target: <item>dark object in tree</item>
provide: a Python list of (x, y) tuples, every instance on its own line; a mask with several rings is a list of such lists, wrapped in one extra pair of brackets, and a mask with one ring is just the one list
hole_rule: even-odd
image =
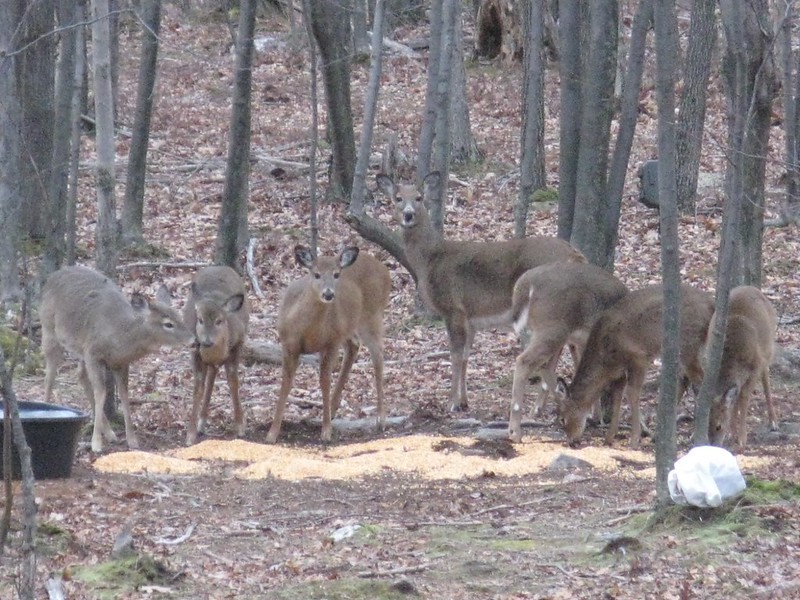
[(648, 160), (638, 170), (639, 183), (640, 187), (638, 200), (644, 205), (649, 208), (659, 210), (658, 171), (658, 160)]
[(475, 52), (477, 56), (481, 58), (494, 59), (500, 54), (503, 37), (503, 27), (502, 10), (500, 0), (487, 0), (481, 4), (477, 12), (475, 29), (476, 31)]

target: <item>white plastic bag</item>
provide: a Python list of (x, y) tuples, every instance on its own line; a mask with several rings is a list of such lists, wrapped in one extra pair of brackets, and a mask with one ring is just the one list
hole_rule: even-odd
[(689, 504), (700, 507), (718, 507), (727, 499), (734, 496), (746, 488), (746, 484), (735, 458), (728, 450), (714, 446), (699, 446), (691, 449), (686, 455), (675, 462), (674, 469), (668, 474), (668, 486), (672, 500), (679, 504)]

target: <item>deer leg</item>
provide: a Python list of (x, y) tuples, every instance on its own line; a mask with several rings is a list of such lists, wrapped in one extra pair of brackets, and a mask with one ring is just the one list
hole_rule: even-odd
[(761, 381), (768, 413), (769, 421), (769, 427), (770, 431), (778, 431), (778, 426), (775, 408), (772, 398), (769, 377), (769, 368), (765, 367), (761, 373)]
[(139, 449), (139, 444), (133, 424), (130, 409), (128, 386), (128, 380), (129, 368), (126, 366), (119, 369), (112, 369), (119, 395), (123, 413), (126, 436), (127, 444), (130, 449)]
[(105, 378), (105, 368), (103, 364), (95, 360), (90, 357), (86, 356), (83, 361), (83, 367), (86, 380), (92, 389), (92, 395), (94, 399), (94, 424), (91, 442), (92, 451), (98, 453), (102, 452), (103, 446), (103, 437), (104, 427), (109, 427), (104, 411), (104, 406), (106, 397)]
[(194, 351), (192, 358), (192, 363), (194, 379), (193, 384), (192, 405), (187, 424), (186, 445), (189, 446), (196, 442), (199, 428), (199, 416), (201, 407), (203, 386), (206, 373), (206, 367), (201, 358), (199, 352)]
[(333, 369), (333, 364), (336, 358), (337, 352), (329, 350), (320, 353), (320, 368), (319, 377), (322, 396), (323, 408), (321, 439), (324, 443), (331, 441), (332, 435), (332, 410), (330, 392), (331, 377)]
[(516, 360), (512, 388), (512, 397), (509, 421), (509, 438), (515, 442), (521, 441), (521, 415), (526, 383), (531, 375), (537, 372), (541, 373), (542, 379), (542, 391), (536, 403), (535, 412), (539, 414), (543, 402), (556, 385), (554, 368), (560, 353), (560, 344), (546, 339), (542, 339), (534, 334), (529, 344)]
[(360, 347), (359, 342), (355, 339), (351, 338), (346, 341), (344, 347), (344, 352), (338, 376), (331, 399), (331, 419), (335, 416), (339, 408), (343, 391), (356, 358)]
[(229, 386), (233, 407), (234, 415), (235, 433), (237, 437), (244, 437), (246, 428), (246, 419), (242, 407), (239, 394), (240, 386), (239, 371), (238, 367), (239, 363), (239, 351), (238, 347), (229, 357), (225, 364), (226, 378)]
[(210, 401), (217, 375), (219, 371), (218, 365), (208, 364), (205, 369), (205, 374), (203, 384), (203, 390), (202, 403), (198, 423), (198, 430), (203, 431), (207, 423), (209, 414)]
[(367, 331), (360, 332), (360, 337), (369, 351), (374, 373), (378, 414), (376, 420), (376, 424), (378, 431), (383, 431), (385, 427), (386, 415), (386, 408), (384, 402), (383, 379), (384, 363), (382, 339), (382, 324), (379, 317), (376, 323)]
[[(634, 368), (629, 370), (626, 389), (629, 403), (631, 408), (631, 430), (630, 447), (633, 449), (638, 449), (641, 437), (641, 426), (640, 403), (641, 392), (644, 382), (644, 378), (646, 373), (644, 369)], [(619, 410), (617, 410), (617, 426), (618, 424)], [(609, 441), (613, 440), (613, 435)]]
[(42, 340), (42, 350), (45, 357), (46, 366), (45, 369), (45, 402), (50, 402), (51, 400), (57, 374), (59, 366), (63, 363), (64, 357), (63, 347), (57, 342), (54, 336), (50, 336), (43, 333)]
[(736, 413), (734, 416), (735, 433), (739, 448), (744, 449), (747, 443), (747, 424), (746, 424), (750, 401), (755, 385), (755, 377), (751, 376), (745, 383), (742, 388), (736, 402)]
[(267, 443), (275, 443), (278, 438), (285, 409), (286, 402), (288, 398), (299, 362), (300, 350), (288, 351), (284, 349), (282, 357), (282, 381), (278, 400), (276, 405), (274, 418), (266, 439)]
[(624, 376), (611, 383), (609, 392), (612, 405), (612, 412), (611, 421), (608, 429), (606, 433), (606, 443), (611, 445), (618, 431), (619, 425), (621, 403), (624, 391), (628, 385), (629, 379)]
[(468, 325), (460, 314), (447, 320), (446, 325), (450, 344), (451, 360), (451, 369), (452, 373), (450, 398), (451, 406), (451, 411), (462, 411), (467, 410), (468, 406), (466, 394), (465, 381), (466, 375), (467, 347), (469, 336)]

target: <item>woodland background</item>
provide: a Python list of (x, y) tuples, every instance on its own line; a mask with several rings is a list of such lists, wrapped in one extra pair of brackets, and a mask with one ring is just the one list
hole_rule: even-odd
[[(652, 505), (653, 481), (630, 479), (624, 471), (633, 467), (620, 451), (619, 474), (589, 472), (576, 476), (483, 477), (433, 483), (397, 476), (342, 482), (244, 482), (228, 477), (223, 465), (216, 477), (119, 476), (97, 472), (87, 446), (81, 446), (73, 480), (36, 483), (41, 538), (36, 585), (39, 596), (47, 576), (57, 576), (70, 597), (100, 597), (101, 592), (77, 575), (77, 567), (105, 561), (119, 531), (132, 530), (139, 556), (154, 556), (163, 576), (112, 596), (251, 597), (398, 597), (415, 593), (424, 597), (717, 597), (722, 594), (776, 596), (796, 594), (797, 496), (772, 496), (739, 515), (712, 530), (685, 516), (689, 529), (635, 530), (636, 550), (598, 554), (609, 532), (619, 533), (616, 519)], [(416, 314), (413, 280), (396, 256), (363, 241), (347, 223), (348, 206), (335, 198), (335, 137), (314, 150), (309, 48), (298, 10), (293, 28), (287, 14), (270, 5), (256, 5), (247, 175), (247, 237), (233, 236), (236, 264), (252, 266), (253, 340), (275, 342), (274, 317), (282, 289), (296, 276), (291, 247), (308, 241), (312, 194), (308, 176), (320, 187), (316, 231), (321, 252), (355, 241), (390, 265), (395, 290), (387, 319), (387, 396), (392, 414), (412, 415), (413, 432), (453, 433), (453, 422), (443, 409), (449, 375), (446, 337), (440, 325)], [(222, 257), (224, 214), (233, 194), (231, 111), (237, 83), (235, 35), (242, 12), (204, 5), (163, 5), (141, 220), (142, 243), (118, 244), (129, 232), (122, 207), (103, 210), (99, 114), (86, 112), (76, 181), (58, 190), (75, 193), (75, 258), (101, 269), (102, 226), (109, 227), (115, 277), (125, 289), (153, 291), (163, 280), (181, 304), (194, 269)], [(484, 159), (447, 167), (453, 178), (442, 208), (446, 235), (463, 239), (503, 239), (516, 233), (524, 174), (520, 136), (530, 111), (522, 110), (527, 67), (500, 46), (500, 56), (472, 56), (481, 35), (481, 19), (464, 4), (462, 61), (472, 137)], [(725, 49), (721, 23), (715, 20), (719, 44), (701, 46), (713, 58), (706, 90), (707, 109), (700, 147), (697, 196), (674, 218), (680, 245), (680, 279), (714, 291), (724, 207), (730, 204), (730, 112), (721, 70)], [(793, 163), (786, 159), (795, 86), (783, 86), (770, 100), (761, 192), (766, 220), (788, 226), (763, 229), (761, 286), (783, 317), (777, 340), (784, 349), (797, 347), (798, 247), (792, 202)], [(393, 146), (399, 177), (413, 178), (426, 104), (430, 11), (398, 10), (386, 34), (404, 46), (385, 50), (369, 174), (363, 181), (370, 191), (384, 148)], [(613, 254), (615, 273), (632, 288), (661, 280), (659, 214), (638, 204), (637, 168), (659, 155), (654, 47), (652, 35), (642, 53), (645, 76), (634, 105), (636, 130), (620, 196), (619, 231)], [(180, 447), (190, 384), (188, 357), (166, 351), (144, 361), (132, 372), (137, 427), (150, 450)], [(523, 220), (528, 234), (559, 234), (563, 151), (559, 119), (563, 114), (558, 62), (549, 57), (542, 72), (541, 182), (531, 189), (544, 189)], [(119, 63), (111, 157), (118, 177), (114, 194), (122, 199), (130, 186), (126, 173), (136, 119), (143, 20), (122, 11), (119, 22)], [(1, 198), (26, 197), (18, 219), (4, 219), (3, 243), (16, 242), (0, 281), (7, 292), (16, 273), (18, 288), (5, 295), (11, 323), (19, 322), (15, 297), (34, 303), (53, 237), (24, 225), (32, 197), (7, 184)], [(765, 433), (759, 399), (753, 403), (753, 454), (768, 459), (746, 473), (785, 492), (781, 481), (796, 481), (796, 374), (775, 383), (782, 427), (777, 435)], [(471, 416), (482, 423), (506, 419), (516, 341), (507, 333), (481, 333), (469, 374), (474, 398)], [(263, 441), (279, 383), (279, 368), (259, 363), (243, 368), (250, 441)], [(314, 448), (318, 429), (302, 420), (319, 410), (315, 371), (306, 367), (294, 389), (287, 443)], [(361, 356), (340, 417), (370, 415), (372, 396), (370, 364)], [(370, 66), (365, 54), (354, 54), (350, 82), (355, 133), (361, 132)], [(794, 4), (743, 2), (742, 8), (768, 10), (772, 57), (778, 63), (780, 25), (794, 35), (794, 21), (781, 19)], [(225, 386), (217, 390), (210, 438), (231, 438)], [(10, 592), (20, 583), (19, 530), (3, 559), (4, 589)], [(687, 62), (693, 11), (708, 2), (677, 6), (679, 41)], [(42, 399), (42, 375), (17, 375), (14, 384), (20, 399)], [(629, 40), (639, 3), (614, 4), (622, 40)], [(369, 533), (344, 544), (330, 542), (329, 532), (352, 522), (369, 525)], [(393, 230), (391, 208), (368, 192), (364, 213)], [(86, 408), (71, 370), (64, 369), (60, 402)], [(319, 110), (321, 136), (331, 125), (321, 80)], [(33, 188), (50, 189), (52, 181), (40, 174), (20, 178)], [(501, 460), (508, 448), (503, 444), (476, 450)], [(193, 523), (198, 530), (181, 543), (165, 544), (158, 540), (177, 539)], [(689, 446), (690, 425), (679, 428), (678, 448)], [(341, 443), (372, 438), (373, 432), (342, 435)], [(616, 108), (609, 118), (609, 138), (620, 129)], [(41, 146), (25, 133), (19, 139), (28, 150)], [(44, 250), (27, 250), (30, 239), (44, 241)], [(556, 430), (545, 423), (541, 434), (558, 439)], [(387, 583), (369, 587), (374, 576)]]

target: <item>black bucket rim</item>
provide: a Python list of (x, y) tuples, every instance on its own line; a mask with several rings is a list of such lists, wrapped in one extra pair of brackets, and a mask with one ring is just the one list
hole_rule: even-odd
[[(48, 423), (59, 422), (88, 421), (91, 416), (87, 413), (71, 407), (49, 403), (33, 401), (18, 401), (18, 408), (20, 412), (20, 420), (26, 423), (46, 422)], [(27, 418), (21, 413), (26, 409), (30, 410), (70, 412), (72, 415), (60, 415), (54, 418), (40, 417)], [(0, 411), (4, 410), (4, 400), (0, 398)]]

